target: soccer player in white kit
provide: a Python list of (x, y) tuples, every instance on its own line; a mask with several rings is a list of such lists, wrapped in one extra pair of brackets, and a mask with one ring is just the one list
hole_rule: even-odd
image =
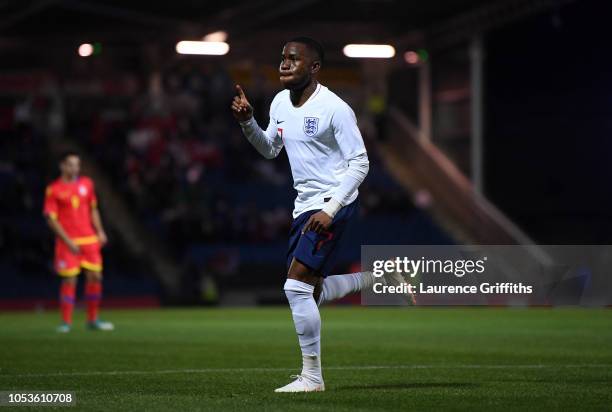
[(271, 103), (269, 126), (263, 131), (253, 117), (253, 109), (240, 86), (236, 85), (237, 94), (231, 105), (232, 112), (250, 143), (267, 159), (275, 158), (285, 146), (287, 152), (297, 194), (287, 257), (288, 272), (284, 290), (289, 302), (302, 354), (303, 366), (300, 374), (291, 377), (296, 379), (274, 392), (304, 392), (323, 391), (325, 387), (322, 375), (320, 337), (321, 322), (318, 305), (361, 290), (372, 285), (373, 278), (370, 272), (330, 276), (328, 272), (333, 266), (339, 242), (348, 223), (358, 212), (358, 188), (368, 173), (369, 163), (365, 146), (352, 109), (340, 98), (316, 80), (325, 55), (319, 43), (307, 37), (297, 37), (284, 45), (279, 70), (280, 80), (285, 89), (277, 94)]

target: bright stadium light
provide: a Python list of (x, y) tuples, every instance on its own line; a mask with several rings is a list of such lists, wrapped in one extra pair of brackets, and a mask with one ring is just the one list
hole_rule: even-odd
[(181, 54), (202, 55), (224, 55), (228, 53), (229, 49), (229, 45), (224, 42), (198, 41), (181, 41), (176, 44), (176, 49), (177, 53)]
[(395, 56), (395, 51), (394, 47), (390, 45), (376, 44), (348, 44), (343, 48), (343, 52), (345, 56), (353, 58), (390, 58)]
[(94, 48), (92, 44), (88, 43), (84, 43), (79, 46), (78, 51), (79, 56), (84, 57), (88, 57), (92, 55), (94, 51)]
[(223, 31), (218, 31), (210, 33), (203, 37), (203, 41), (212, 42), (224, 42), (226, 41), (228, 36), (227, 32)]

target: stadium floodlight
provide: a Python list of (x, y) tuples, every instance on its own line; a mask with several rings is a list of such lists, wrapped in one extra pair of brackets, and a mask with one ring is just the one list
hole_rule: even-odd
[(395, 49), (393, 46), (384, 44), (348, 44), (343, 48), (343, 52), (345, 56), (353, 58), (390, 58), (395, 56)]
[(213, 42), (223, 42), (227, 41), (228, 33), (224, 31), (217, 31), (215, 32), (210, 33), (203, 37), (202, 41)]
[(224, 42), (200, 41), (179, 41), (176, 45), (176, 49), (177, 53), (181, 54), (202, 55), (224, 55), (228, 53), (229, 49), (229, 45)]
[(92, 44), (88, 43), (84, 43), (79, 46), (78, 51), (79, 56), (84, 57), (88, 57), (92, 55), (94, 51), (94, 47)]

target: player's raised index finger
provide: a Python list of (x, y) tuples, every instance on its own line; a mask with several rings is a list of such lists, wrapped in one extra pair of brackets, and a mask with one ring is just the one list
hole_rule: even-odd
[(241, 99), (246, 99), (245, 93), (244, 92), (240, 85), (236, 85), (236, 89)]

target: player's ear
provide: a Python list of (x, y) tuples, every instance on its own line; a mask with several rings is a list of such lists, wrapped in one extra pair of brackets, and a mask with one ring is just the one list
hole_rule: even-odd
[(312, 63), (311, 68), (311, 74), (315, 74), (319, 72), (321, 67), (321, 64), (319, 60), (316, 60)]

